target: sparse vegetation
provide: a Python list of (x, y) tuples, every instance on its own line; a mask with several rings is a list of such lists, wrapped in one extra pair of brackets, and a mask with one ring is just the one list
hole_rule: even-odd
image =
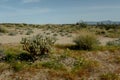
[(100, 76), (100, 80), (119, 80), (120, 79), (118, 75), (114, 73), (106, 73), (101, 75)]
[(29, 35), (33, 33), (33, 31), (32, 30), (28, 30), (26, 33), (26, 35)]
[[(119, 33), (120, 33), (119, 29), (120, 29), (118, 24), (116, 29), (114, 25), (89, 25), (85, 23), (69, 24), (50, 24), (44, 25), (24, 24), (11, 24), (7, 23), (9, 24), (0, 24), (0, 35), (1, 33), (0, 40), (1, 40), (0, 49), (0, 79), (8, 80), (8, 77), (10, 80), (14, 80), (20, 79), (18, 80), (40, 79), (67, 80), (79, 80), (77, 79), (84, 80), (119, 80), (120, 78), (120, 74), (119, 76), (120, 70), (120, 55), (119, 57), (120, 51), (120, 44)], [(10, 40), (14, 39), (17, 40), (16, 36), (24, 37), (26, 37), (21, 40), (21, 44), (17, 43), (19, 42), (10, 43), (9, 44), (9, 39), (6, 38), (7, 36), (11, 38)], [(104, 43), (108, 43), (106, 44), (102, 44), (103, 42), (98, 38), (107, 39)], [(1, 38), (4, 38), (4, 36), (6, 41), (8, 41), (8, 43), (2, 43), (2, 39)], [(101, 45), (100, 43), (99, 41), (101, 41)]]
[(49, 62), (44, 62), (41, 64), (42, 66), (43, 67), (51, 69), (60, 70), (64, 69), (64, 66), (60, 63), (57, 61), (47, 61)]
[(11, 32), (8, 33), (9, 36), (13, 36), (17, 35), (17, 32), (15, 31)]

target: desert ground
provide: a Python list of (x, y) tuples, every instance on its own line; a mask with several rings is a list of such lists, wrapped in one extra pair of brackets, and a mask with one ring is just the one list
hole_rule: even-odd
[[(97, 25), (89, 25), (85, 26), (85, 27), (80, 24), (66, 24), (62, 25), (58, 24), (36, 25), (30, 24), (0, 24), (0, 80), (120, 80), (120, 30), (119, 26), (118, 29), (110, 27), (111, 28), (107, 29), (102, 26), (102, 28), (98, 27), (95, 26)], [(23, 48), (21, 42), (22, 38), (31, 38), (34, 36), (39, 35), (39, 34), (43, 36), (54, 37), (56, 40), (54, 44), (51, 48), (53, 49), (51, 51), (47, 56), (41, 55), (38, 56), (40, 57), (33, 61), (29, 60), (32, 58), (25, 55), (29, 55), (33, 54), (24, 49)], [(83, 47), (77, 50), (75, 46), (73, 50), (72, 47), (70, 47), (77, 44), (74, 41), (78, 36), (82, 34), (84, 35), (89, 33), (94, 35), (90, 35), (93, 37), (95, 35), (97, 41), (100, 43), (93, 48), (87, 49)], [(92, 38), (88, 36), (87, 38), (91, 40), (85, 40), (92, 43), (91, 39)], [(91, 45), (88, 42), (87, 46)], [(24, 52), (24, 57), (23, 55), (21, 56)], [(94, 40), (93, 43), (95, 43)]]
[[(25, 37), (31, 37), (35, 35), (40, 34), (44, 35), (45, 33), (44, 32), (48, 33), (46, 32), (51, 33), (48, 35), (52, 36), (54, 34), (49, 32), (52, 32), (50, 30), (44, 31), (43, 30), (44, 29), (33, 28), (32, 31), (34, 32), (29, 35), (26, 35), (26, 31), (23, 30), (23, 32), (22, 30), (23, 34), (18, 34), (13, 36), (4, 34), (5, 35), (0, 36), (0, 43), (3, 44), (10, 44), (8, 43), (12, 44), (16, 43), (14, 44), (19, 43), (20, 43), (21, 39)], [(56, 32), (57, 36), (56, 36), (58, 40), (57, 40), (55, 44), (74, 44), (72, 41), (73, 39), (77, 34), (78, 33), (74, 34), (76, 33), (71, 33), (69, 34), (73, 36), (71, 37), (67, 37), (67, 35), (63, 36), (60, 36), (59, 32), (58, 34)], [(101, 43), (101, 45), (105, 45), (107, 42), (116, 40), (119, 38), (112, 38), (100, 36), (99, 35), (98, 39)]]

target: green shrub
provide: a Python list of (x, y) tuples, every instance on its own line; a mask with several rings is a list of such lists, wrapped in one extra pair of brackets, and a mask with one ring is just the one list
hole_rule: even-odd
[(96, 45), (98, 45), (99, 42), (98, 41), (95, 35), (88, 32), (84, 33), (80, 33), (79, 36), (74, 39), (74, 41), (76, 44), (76, 48), (79, 49), (85, 50), (89, 50), (93, 49)]
[(3, 33), (7, 33), (9, 31), (4, 27), (0, 26), (0, 32)]
[(5, 46), (0, 46), (1, 47), (3, 48), (0, 48), (0, 57), (3, 61), (10, 62), (17, 60), (17, 58), (18, 54), (22, 52), (21, 48), (20, 50), (20, 45), (19, 47), (17, 46), (13, 46), (3, 45)]
[(17, 59), (17, 55), (16, 54), (8, 53), (7, 55), (6, 53), (5, 60), (5, 61), (10, 62), (12, 62), (16, 60)]
[(17, 72), (21, 70), (26, 67), (27, 64), (23, 62), (17, 61), (16, 62), (12, 62), (11, 65), (12, 69)]
[(22, 45), (23, 43), (23, 49), (28, 52), (30, 53), (30, 55), (36, 59), (40, 56), (43, 55), (50, 53), (52, 46), (55, 42), (56, 41), (55, 38), (45, 36), (41, 35), (35, 35), (37, 36), (33, 36), (32, 38), (23, 38), (21, 42)]
[(4, 57), (5, 61), (10, 62), (15, 61), (17, 58), (17, 54), (15, 53), (18, 52), (14, 50), (16, 49), (11, 48), (7, 48), (6, 51), (5, 49), (3, 53), (6, 55)]

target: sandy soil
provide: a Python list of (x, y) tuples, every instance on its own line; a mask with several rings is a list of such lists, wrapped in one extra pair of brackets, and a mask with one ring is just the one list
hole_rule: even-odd
[(112, 38), (104, 37), (100, 36), (98, 39), (101, 43), (101, 45), (105, 45), (107, 42), (117, 40), (119, 38)]
[[(14, 36), (6, 35), (4, 35), (0, 36), (0, 43), (2, 44), (15, 43), (20, 43), (21, 39), (25, 37), (31, 37), (38, 34), (44, 34), (42, 35), (46, 34), (43, 32), (46, 32), (41, 29), (34, 28), (34, 30), (33, 28), (34, 33), (30, 35), (21, 34), (23, 35), (18, 34)], [(57, 39), (56, 44), (73, 44), (73, 42), (72, 41), (75, 36), (75, 34), (71, 34), (73, 35), (73, 37), (61, 36), (60, 35), (56, 36), (58, 40)], [(100, 44), (105, 45), (108, 41), (112, 41), (117, 39), (118, 38), (113, 38), (103, 37), (101, 36), (97, 39), (102, 43)], [(49, 34), (52, 35), (52, 34), (53, 33)], [(51, 31), (46, 31), (49, 32)]]

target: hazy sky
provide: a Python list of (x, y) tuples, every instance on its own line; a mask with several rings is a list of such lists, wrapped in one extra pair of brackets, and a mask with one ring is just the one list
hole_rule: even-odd
[(120, 21), (120, 0), (0, 0), (0, 23), (35, 23), (39, 24), (54, 23), (75, 23), (79, 21), (79, 20), (90, 21), (96, 21), (107, 20)]

